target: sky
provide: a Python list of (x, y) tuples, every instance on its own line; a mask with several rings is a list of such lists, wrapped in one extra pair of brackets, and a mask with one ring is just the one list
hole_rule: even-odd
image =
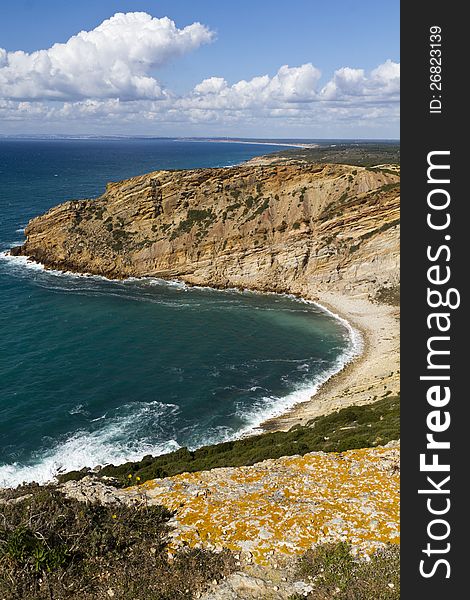
[(184, 136), (217, 136), (279, 138), (399, 138), (399, 0), (339, 0), (330, 3), (323, 0), (168, 0), (81, 0), (73, 3), (60, 0), (2, 0), (0, 7), (0, 134), (68, 134)]

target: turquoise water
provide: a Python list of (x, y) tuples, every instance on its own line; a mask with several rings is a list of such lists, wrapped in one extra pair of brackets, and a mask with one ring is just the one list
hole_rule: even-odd
[(350, 333), (345, 324), (311, 304), (280, 296), (196, 288), (150, 279), (115, 282), (96, 277), (87, 277), (48, 272), (22, 258), (7, 257), (4, 252), (23, 239), (22, 229), (30, 218), (67, 199), (101, 194), (106, 183), (160, 168), (183, 168), (230, 165), (266, 152), (266, 146), (158, 140), (38, 140), (34, 141), (0, 141), (0, 337), (0, 485), (12, 485), (29, 480), (46, 481), (59, 471), (134, 459), (175, 449), (181, 446), (195, 447), (231, 438), (251, 430), (267, 418), (308, 397), (319, 382), (342, 365), (351, 351)]

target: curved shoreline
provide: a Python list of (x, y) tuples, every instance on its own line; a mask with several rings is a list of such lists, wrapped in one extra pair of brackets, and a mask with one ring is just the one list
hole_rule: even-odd
[(374, 303), (364, 296), (349, 296), (335, 292), (319, 293), (319, 303), (348, 321), (354, 328), (360, 332), (363, 340), (362, 352), (355, 357), (339, 371), (331, 376), (308, 401), (298, 404), (281, 416), (265, 421), (262, 425), (263, 431), (285, 431), (296, 424), (305, 424), (315, 418), (349, 406), (370, 403), (387, 395), (396, 395), (400, 393), (399, 338), (399, 307)]
[[(268, 418), (256, 425), (250, 426), (239, 433), (241, 437), (267, 431), (284, 431), (298, 424), (305, 424), (314, 418), (354, 404), (364, 404), (369, 403), (385, 395), (399, 393), (399, 363), (398, 308), (387, 305), (372, 303), (365, 295), (353, 296), (338, 292), (317, 292), (315, 296), (309, 293), (304, 295), (287, 293), (301, 301), (314, 304), (341, 322), (348, 328), (351, 336), (351, 356), (323, 381), (319, 382), (310, 398), (296, 403), (279, 415)], [(29, 257), (18, 257), (5, 253), (12, 258), (28, 262), (36, 268), (79, 276), (97, 276), (90, 273), (80, 273), (52, 269)], [(206, 285), (197, 285), (181, 280), (168, 280), (161, 278), (165, 282), (175, 282), (193, 287), (244, 291), (243, 289), (230, 286), (223, 288)], [(250, 292), (279, 294), (277, 292), (250, 288)], [(354, 339), (354, 332), (359, 332), (360, 341)], [(388, 337), (380, 335), (385, 330), (389, 333)], [(98, 275), (97, 277), (112, 281), (113, 279)]]

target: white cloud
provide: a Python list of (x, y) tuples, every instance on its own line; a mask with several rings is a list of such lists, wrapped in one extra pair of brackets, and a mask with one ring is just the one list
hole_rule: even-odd
[(272, 78), (267, 75), (255, 77), (248, 81), (242, 80), (230, 86), (223, 78), (213, 77), (204, 80), (194, 88), (193, 93), (184, 100), (183, 104), (200, 108), (233, 109), (245, 109), (251, 107), (273, 105), (277, 103), (308, 102), (315, 98), (317, 83), (321, 74), (319, 70), (310, 63), (296, 67), (282, 66)]
[(196, 23), (180, 29), (168, 18), (155, 18), (143, 12), (115, 14), (90, 32), (82, 31), (65, 42), (33, 53), (0, 51), (0, 118), (4, 121), (3, 131), (34, 131), (40, 128), (61, 131), (106, 132), (169, 134), (200, 134), (241, 135), (242, 131), (255, 135), (275, 136), (275, 131), (296, 131), (298, 137), (328, 136), (327, 131), (347, 130), (352, 127), (390, 129), (391, 123), (397, 131), (399, 104), (400, 64), (388, 60), (369, 72), (347, 66), (337, 69), (330, 78), (322, 79), (320, 70), (310, 62), (297, 66), (282, 65), (273, 75), (265, 74), (231, 83), (221, 76), (208, 77), (186, 93), (179, 96), (162, 87), (153, 75), (153, 70), (175, 58), (213, 40), (214, 34), (204, 25)]
[(219, 94), (226, 91), (228, 87), (227, 83), (224, 78), (216, 77), (212, 77), (202, 81), (202, 82), (195, 86), (194, 91), (196, 95), (204, 96), (207, 94)]
[(400, 64), (392, 61), (389, 58), (387, 61), (379, 66), (371, 72), (371, 78), (375, 85), (383, 91), (381, 93), (398, 94), (400, 89)]
[(336, 70), (333, 77), (323, 88), (320, 93), (320, 97), (324, 100), (344, 100), (354, 97), (361, 97), (365, 100), (398, 100), (400, 84), (400, 65), (388, 59), (387, 61), (371, 71), (370, 75), (367, 77), (363, 69), (354, 69), (347, 67)]
[(91, 31), (83, 31), (72, 37), (65, 43), (54, 44), (51, 48), (30, 53), (20, 51), (10, 52), (0, 49), (0, 95), (4, 98), (23, 100), (34, 99), (75, 100), (85, 98), (120, 98), (124, 100), (158, 98), (164, 97), (165, 93), (157, 81), (149, 75), (150, 70), (213, 40), (214, 34), (205, 26), (196, 22), (179, 30), (173, 21), (166, 17), (158, 19), (142, 12), (118, 13)]
[(225, 111), (225, 114), (236, 111), (270, 111), (272, 116), (290, 116), (316, 110), (314, 106), (320, 102), (324, 111), (330, 110), (329, 104), (340, 103), (358, 107), (373, 104), (384, 103), (393, 104), (399, 102), (400, 64), (388, 60), (367, 74), (364, 69), (345, 67), (336, 70), (332, 78), (319, 90), (320, 71), (310, 63), (296, 67), (282, 66), (272, 78), (267, 75), (256, 77), (248, 81), (242, 80), (230, 86), (225, 79), (218, 77), (211, 77), (196, 85), (191, 94), (177, 100), (174, 105), (187, 110), (211, 111)]
[(5, 49), (1, 48), (0, 49), (0, 68), (6, 66), (7, 62), (7, 53)]

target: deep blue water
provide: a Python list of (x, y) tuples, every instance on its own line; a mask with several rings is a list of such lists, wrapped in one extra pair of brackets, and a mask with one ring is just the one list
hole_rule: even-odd
[[(351, 344), (347, 326), (315, 306), (286, 297), (193, 288), (149, 279), (114, 282), (94, 277), (82, 277), (44, 271), (40, 266), (1, 254), (0, 259), (0, 486), (17, 484), (25, 480), (49, 480), (57, 471), (135, 459), (149, 453), (159, 453), (183, 446), (195, 447), (240, 435), (299, 400), (307, 398), (315, 386), (343, 362)], [(266, 146), (161, 140), (0, 140), (0, 252), (23, 240), (22, 230), (30, 218), (67, 199), (99, 196), (107, 183), (156, 169), (222, 166), (235, 164), (271, 149)]]

